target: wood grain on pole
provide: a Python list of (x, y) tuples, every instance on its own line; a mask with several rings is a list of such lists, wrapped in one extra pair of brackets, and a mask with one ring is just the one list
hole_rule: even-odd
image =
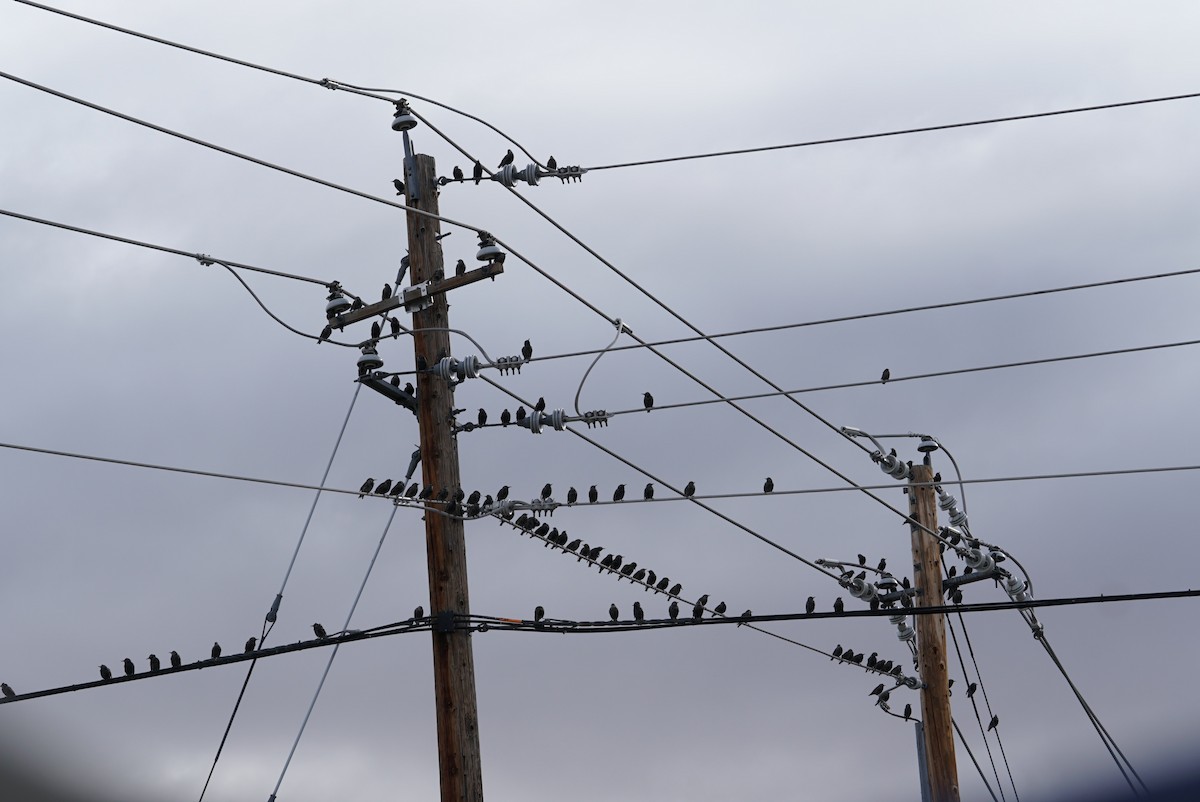
[[(442, 802), (479, 802), (483, 799), (481, 764), (472, 645), (469, 631), (434, 632), (432, 637), (441, 793)], [(437, 493), (444, 487), (452, 491), (461, 486), (457, 447), (449, 426), (454, 394), (447, 382), (426, 372), (416, 376), (423, 482)], [(469, 614), (468, 580), (463, 521), (435, 513), (443, 505), (429, 505), (425, 517), (431, 617), (444, 612)], [(411, 280), (413, 285), (433, 278), (443, 267), (439, 221), (410, 213), (407, 217)], [(408, 189), (419, 188), (420, 198), (407, 200), (411, 207), (438, 215), (435, 163), (431, 156), (416, 155), (414, 173), (407, 175)], [(420, 331), (413, 336), (415, 355), (431, 366), (450, 353), (449, 333), (444, 331)], [(413, 329), (449, 328), (446, 296), (437, 294), (429, 308), (413, 314)]]
[[(929, 782), (932, 802), (956, 802), (960, 800), (949, 698), (949, 686), (944, 615), (922, 615), (916, 617), (919, 670), (925, 687), (921, 694), (921, 702)], [(915, 604), (920, 607), (937, 606), (942, 603), (942, 559), (937, 539), (914, 525), (911, 532), (914, 578), (914, 585), (920, 591)], [(933, 468), (925, 465), (913, 465), (909, 488), (910, 516), (933, 531), (938, 530), (936, 496), (933, 486), (918, 487), (915, 483), (932, 483)]]

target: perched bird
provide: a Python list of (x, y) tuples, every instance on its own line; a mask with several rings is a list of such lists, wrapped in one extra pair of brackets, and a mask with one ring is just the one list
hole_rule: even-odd
[(646, 569), (639, 568), (637, 571), (632, 574), (631, 579), (637, 582), (642, 582), (646, 575)]
[(374, 340), (379, 340), (381, 333), (381, 329), (380, 325), (378, 321), (374, 321), (371, 325), (371, 338)]
[(625, 493), (625, 485), (620, 483), (614, 492), (613, 497), (613, 501), (615, 502), (623, 500)]
[(536, 411), (540, 412), (544, 411), (546, 407), (546, 403), (543, 397), (539, 397), (537, 402), (535, 403), (534, 408)]
[(882, 373), (881, 378), (881, 383), (886, 384), (889, 379), (891, 375), (890, 373), (890, 369), (885, 368)]
[(132, 676), (135, 672), (135, 666), (130, 658), (125, 658), (123, 661), (123, 666), (124, 672), (126, 676)]
[(484, 172), (483, 165), (476, 159), (473, 170), (473, 177), (475, 186), (479, 184)]
[(443, 502), (447, 500), (450, 496), (450, 492), (449, 488), (444, 487), (437, 493), (437, 500)]
[(508, 149), (505, 155), (501, 160), (498, 167), (503, 167), (507, 165), (512, 164), (514, 160), (514, 155), (511, 149)]
[(463, 259), (459, 258), (457, 261), (455, 271), (455, 276), (463, 276), (466, 272), (466, 265)]
[(623, 562), (623, 556), (619, 554), (614, 556), (611, 565), (609, 566), (609, 570), (614, 573), (620, 568)]
[(398, 319), (392, 317), (388, 319), (390, 330), (393, 337), (397, 337), (401, 332), (401, 327)]
[(428, 362), (424, 356), (425, 355), (417, 355), (415, 359), (415, 367), (418, 372), (425, 372), (428, 368)]
[(695, 493), (696, 489), (694, 481), (689, 481), (684, 489), (683, 495), (688, 498), (692, 497)]
[(392, 386), (398, 389), (400, 387), (400, 383), (399, 376), (394, 375), (390, 377), (389, 382)]
[(557, 164), (555, 158), (551, 155), (546, 162), (546, 169), (553, 171), (557, 169)]
[(669, 583), (669, 579), (665, 576), (656, 584), (656, 590), (662, 591), (666, 591), (668, 587)]
[(424, 611), (422, 606), (418, 606), (414, 609), (413, 616), (414, 621), (424, 619)]
[(413, 396), (415, 398), (416, 393), (414, 388), (411, 382), (406, 382), (404, 390), (409, 396)]
[(866, 557), (862, 554), (857, 554), (858, 566), (865, 566), (866, 562)]
[(678, 619), (679, 611), (679, 606), (677, 601), (672, 601), (668, 609), (669, 617), (673, 621)]
[(543, 619), (544, 615), (544, 608), (540, 605), (535, 607), (534, 614), (534, 621), (539, 622)]
[(709, 599), (709, 594), (704, 594), (695, 602), (702, 607), (707, 606)]
[(6, 683), (0, 683), (0, 692), (2, 692), (5, 697), (12, 697), (16, 695), (12, 688)]
[(878, 652), (873, 652), (867, 657), (866, 663), (869, 668), (873, 668), (877, 665), (878, 659)]
[(885, 687), (884, 684), (881, 683), (873, 689), (869, 695), (879, 695), (883, 692)]
[(102, 664), (99, 667), (101, 676), (103, 680), (110, 680), (112, 677), (112, 672), (106, 665)]
[(581, 544), (581, 539), (577, 538), (569, 543), (566, 547), (566, 551), (574, 552), (578, 549)]
[(314, 623), (312, 627), (314, 634), (317, 639), (324, 639), (327, 637), (327, 633), (324, 627), (319, 623)]
[(649, 570), (647, 574), (646, 583), (649, 586), (654, 586), (656, 581), (656, 575), (653, 570)]
[(516, 422), (519, 424), (527, 418), (527, 413), (523, 405), (517, 407), (515, 418)]
[(392, 288), (390, 284), (386, 283), (384, 284), (381, 294), (381, 300), (386, 300), (392, 297)]
[(327, 340), (332, 336), (332, 328), (330, 325), (326, 325), (322, 330), (318, 339), (318, 343), (322, 341)]
[(883, 573), (886, 569), (886, 557), (880, 560), (877, 566), (877, 571)]
[(477, 414), (477, 421), (478, 425), (482, 427), (486, 424), (488, 417), (486, 410), (482, 408), (480, 408)]
[(738, 626), (740, 627), (743, 623), (749, 620), (752, 616), (752, 612), (749, 608), (742, 613)]
[(474, 490), (466, 499), (468, 505), (473, 505), (479, 503), (481, 498), (481, 494), (479, 490)]
[(602, 551), (602, 546), (596, 546), (592, 547), (588, 553), (588, 558), (593, 561), (596, 561)]
[(846, 649), (843, 655), (842, 654), (842, 659), (847, 662), (854, 662), (854, 654), (852, 649)]
[(541, 491), (541, 499), (548, 499), (551, 495), (552, 491), (552, 487), (551, 483), (546, 483)]
[(649, 391), (644, 393), (643, 399), (643, 403), (646, 411), (648, 412), (652, 409), (654, 405), (654, 401), (653, 397)]
[(464, 180), (464, 173), (460, 167), (456, 165), (453, 169), (452, 174), (455, 180), (460, 181)]
[(244, 646), (244, 653), (251, 653), (254, 651), (257, 644), (257, 639), (254, 637), (250, 637), (246, 642)]
[(634, 620), (640, 624), (644, 619), (644, 612), (639, 602), (635, 601), (633, 604), (633, 610)]
[(522, 356), (525, 361), (529, 361), (534, 353), (529, 339), (526, 339), (523, 344), (521, 351)]
[(393, 185), (397, 192), (397, 195), (403, 195), (405, 191), (405, 187), (404, 182), (399, 179), (393, 179)]
[(598, 499), (598, 493), (596, 485), (592, 485), (589, 489), (588, 495), (589, 503), (596, 503)]
[(807, 614), (812, 614), (815, 609), (815, 600), (813, 596), (807, 598), (805, 609)]
[(181, 666), (182, 662), (181, 657), (176, 650), (172, 650), (170, 654), (170, 663), (173, 668), (177, 668)]
[(415, 482), (408, 487), (405, 493), (405, 497), (411, 499), (415, 497), (419, 491), (419, 485)]
[(973, 682), (968, 685), (968, 688), (966, 694), (967, 698), (972, 698), (975, 693), (977, 689), (977, 683)]
[(714, 613), (719, 616), (723, 616), (727, 610), (727, 606), (725, 602), (721, 601), (714, 609)]
[(993, 715), (987, 727), (988, 732), (998, 726), (998, 715)]
[(578, 499), (578, 492), (574, 487), (570, 487), (567, 494), (567, 501), (568, 505), (572, 505), (576, 503)]
[(511, 420), (511, 414), (507, 408), (502, 411), (500, 418), (502, 426), (506, 427), (510, 424)]
[(888, 709), (887, 703), (890, 699), (890, 691), (885, 689), (879, 696), (876, 704), (884, 708), (885, 710)]
[(614, 603), (610, 605), (609, 612), (610, 619), (614, 622), (618, 620), (619, 612), (617, 607)]
[(844, 605), (843, 601), (841, 597), (836, 597), (833, 607), (835, 613), (840, 613), (844, 611)]
[(698, 603), (693, 606), (692, 615), (693, 620), (699, 620), (702, 618), (704, 611), (704, 605)]
[(214, 642), (211, 652), (211, 658), (215, 660), (221, 656), (222, 649), (218, 642)]
[(359, 499), (363, 498), (365, 494), (370, 493), (374, 486), (374, 478), (368, 478), (362, 485), (360, 488)]
[(504, 485), (497, 493), (496, 496), (497, 501), (503, 501), (508, 498), (509, 493), (510, 489), (508, 485)]
[(611, 567), (614, 555), (608, 554), (602, 559), (601, 564), (600, 573), (603, 573), (603, 571)]
[(649, 500), (653, 499), (654, 495), (654, 490), (653, 483), (647, 483), (644, 489), (643, 493), (643, 497), (645, 500)]
[(392, 479), (386, 479), (376, 487), (374, 491), (375, 495), (385, 496), (392, 488)]
[(763, 493), (769, 493), (773, 492), (774, 488), (774, 483), (771, 477), (767, 477), (764, 483), (763, 488)]
[(911, 718), (912, 708), (911, 704), (906, 704), (903, 716), (905, 720), (909, 720)]
[(668, 592), (668, 595), (673, 596), (679, 596), (681, 592), (682, 588), (681, 583), (677, 583), (672, 586)]
[(841, 657), (843, 653), (843, 647), (839, 644), (833, 649), (831, 660)]

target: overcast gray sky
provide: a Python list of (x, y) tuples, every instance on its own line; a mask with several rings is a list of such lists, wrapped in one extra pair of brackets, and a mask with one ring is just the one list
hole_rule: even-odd
[[(587, 166), (833, 137), (1200, 91), (1199, 12), (1191, 3), (778, 4), (384, 3), (61, 1), (63, 9), (306, 76), (417, 93), (485, 118), (543, 158)], [(869, 141), (606, 171), (519, 191), (665, 304), (710, 333), (1197, 267), (1200, 100), (1185, 101)], [(742, 628), (706, 627), (570, 637), (494, 632), (474, 636), (485, 788), (489, 798), (535, 800), (917, 798), (912, 727), (872, 706), (873, 676)], [(318, 482), (354, 390), (354, 351), (305, 341), (272, 321), (222, 267), (1, 217), (3, 442), (302, 483)], [(98, 665), (177, 649), (189, 661), (258, 633), (312, 501), (312, 492), (0, 450), (5, 519), (0, 577), (0, 677), (21, 692), (95, 679)], [(406, 248), (403, 212), (203, 149), (8, 81), (0, 81), (0, 208), (342, 284), (373, 300)], [(1183, 348), (806, 394), (800, 399), (837, 426), (936, 434), (971, 478), (1197, 464), (1195, 348)], [(387, 199), (402, 163), (388, 104), (223, 63), (10, 2), (0, 5), (0, 70), (209, 141)], [(793, 389), (1073, 354), (1195, 339), (1196, 277), (1181, 278), (734, 338), (723, 344), (781, 387)], [(1038, 597), (1183, 589), (1195, 585), (1194, 472), (971, 485), (967, 495), (974, 533), (1007, 549), (1029, 568)], [(0, 709), (0, 739), (64, 778), (127, 800), (196, 798), (245, 673), (241, 664), (12, 704)], [(429, 636), (421, 633), (343, 647), (280, 792), (280, 801), (435, 797), (438, 780)], [(1038, 614), (1067, 669), (1148, 785), (1196, 750), (1194, 600), (1048, 609)], [(796, 612), (812, 594), (824, 610), (844, 591), (829, 579), (690, 504), (561, 509), (553, 523), (740, 611)], [(1063, 789), (1122, 780), (1064, 681), (1015, 611), (969, 616), (970, 636), (1021, 800), (1048, 799)], [(663, 479), (712, 494), (838, 486), (837, 477), (726, 405), (618, 417), (590, 437)], [(610, 603), (663, 616), (667, 603), (485, 520), (467, 526), (473, 612), (511, 617), (603, 618)], [(647, 341), (689, 335), (685, 327), (494, 183), (445, 187), (442, 213), (491, 231)], [(272, 644), (304, 640), (314, 619), (334, 630), (345, 616), (390, 511), (385, 502), (324, 495), (289, 582)], [(528, 337), (539, 355), (606, 346), (613, 328), (514, 257), (501, 278), (454, 291), (451, 318), (495, 355), (514, 354)], [(892, 512), (855, 492), (728, 499), (714, 507), (807, 558), (908, 561), (909, 534)], [(259, 664), (206, 799), (267, 799), (327, 658), (315, 649)], [(465, 433), (459, 440), (466, 488), (533, 498), (542, 485), (641, 489), (645, 477), (569, 434), (506, 429)], [(333, 488), (403, 474), (418, 433), (411, 414), (364, 391), (328, 479)], [(360, 628), (395, 621), (427, 601), (422, 520), (400, 509), (353, 622)], [(582, 408), (630, 409), (648, 389), (662, 405), (711, 396), (651, 353), (625, 351), (603, 357), (583, 390)], [(862, 485), (888, 482), (865, 454), (785, 399), (745, 404), (780, 433)], [(899, 661), (906, 652), (885, 618), (775, 624), (770, 629), (826, 651), (838, 643)], [(243, 276), (276, 314), (305, 332), (324, 325), (322, 287), (249, 273)], [(515, 393), (570, 410), (587, 358), (536, 363), (501, 382)], [(709, 344), (691, 342), (666, 352), (728, 396), (770, 389)], [(412, 106), (491, 168), (510, 144), (480, 124), (415, 99)], [(479, 380), (457, 389), (457, 406), (498, 414), (511, 399)], [(411, 134), (444, 174), (469, 163), (424, 125)], [(971, 705), (956, 692), (953, 711), (995, 786)], [(448, 260), (473, 259), (476, 239), (461, 228), (442, 242)], [(404, 339), (381, 346), (387, 369), (412, 369), (412, 349)], [(963, 749), (957, 759), (965, 799), (987, 795)], [(980, 582), (966, 601), (1003, 601), (1002, 592)], [(900, 486), (881, 495), (903, 508)]]

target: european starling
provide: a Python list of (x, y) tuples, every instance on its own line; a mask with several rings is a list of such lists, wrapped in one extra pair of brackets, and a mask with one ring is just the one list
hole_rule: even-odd
[(479, 503), (481, 498), (481, 494), (479, 490), (474, 490), (466, 499), (468, 505), (474, 505)]
[(859, 566), (865, 566), (866, 562), (866, 557), (862, 554), (858, 554), (857, 557)]
[(904, 716), (903, 716), (905, 720), (909, 720), (911, 718), (912, 708), (911, 704), (906, 704), (904, 711)]
[(510, 488), (506, 484), (497, 492), (496, 497), (497, 501), (503, 501), (508, 498)]
[(406, 382), (404, 390), (409, 396), (416, 397), (415, 389), (411, 382)]
[(417, 355), (415, 359), (415, 367), (418, 372), (425, 372), (428, 368), (428, 363), (426, 359), (423, 355)]
[(523, 344), (521, 351), (522, 356), (525, 361), (529, 361), (534, 353), (529, 339), (526, 339)]
[(327, 340), (332, 336), (332, 326), (326, 325), (322, 330), (318, 339), (318, 343), (322, 341)]
[(317, 639), (325, 639), (327, 635), (325, 628), (319, 623), (314, 623), (312, 626), (313, 632)]
[(867, 657), (866, 663), (869, 668), (873, 668), (877, 665), (878, 659), (878, 652), (873, 652)]
[(253, 652), (257, 644), (257, 639), (254, 637), (250, 637), (246, 642), (244, 646), (244, 653), (248, 654)]
[(485, 426), (488, 418), (486, 410), (482, 408), (480, 408), (477, 414), (477, 422), (480, 427)]
[(644, 612), (639, 602), (636, 600), (633, 604), (633, 610), (634, 620), (640, 624), (644, 619)]
[(112, 673), (110, 669), (105, 665), (101, 664), (99, 667), (101, 676), (103, 680), (110, 680), (112, 677)]
[(588, 495), (589, 503), (596, 503), (598, 499), (598, 493), (596, 485), (592, 485), (589, 489)]
[(540, 605), (535, 607), (534, 614), (534, 621), (539, 622), (543, 619), (544, 615), (544, 608)]
[(527, 418), (527, 413), (523, 405), (517, 407), (515, 418), (516, 422), (519, 424)]
[(669, 583), (669, 579), (665, 576), (656, 584), (655, 589), (661, 591), (665, 591), (668, 587)]
[(371, 338), (374, 340), (378, 340), (381, 334), (381, 330), (380, 325), (378, 321), (374, 321), (371, 325)]
[(539, 397), (537, 401), (534, 406), (534, 410), (539, 412), (543, 412), (546, 407), (546, 403), (543, 397)]
[(977, 683), (972, 682), (968, 686), (966, 694), (967, 698), (972, 698), (977, 689)]
[(679, 596), (682, 588), (681, 583), (677, 583), (672, 586), (668, 592), (668, 595), (673, 596)]
[(360, 489), (359, 498), (363, 498), (365, 494), (371, 492), (374, 486), (374, 482), (373, 478), (369, 478), (361, 485)]
[(740, 626), (752, 617), (752, 612), (749, 608), (742, 613), (738, 626)]
[(618, 554), (613, 557), (613, 560), (609, 568), (610, 571), (615, 573), (621, 566), (623, 562), (623, 556)]
[(381, 300), (386, 300), (392, 297), (392, 289), (389, 283), (385, 283), (382, 290), (381, 295)]
[(669, 617), (673, 621), (678, 619), (679, 611), (679, 606), (676, 601), (672, 601), (668, 609)]
[(546, 168), (551, 171), (555, 171), (557, 168), (557, 164), (555, 158), (551, 155), (546, 162)]
[(688, 498), (692, 497), (695, 493), (696, 488), (694, 481), (689, 481), (684, 489), (683, 495)]
[(637, 564), (636, 562), (630, 562), (622, 567), (620, 572), (622, 576), (626, 577), (630, 577), (635, 569)]
[(424, 611), (422, 606), (418, 606), (414, 609), (413, 616), (413, 621), (417, 621), (424, 618)]
[(815, 601), (814, 597), (810, 596), (807, 600), (805, 609), (807, 614), (812, 614), (815, 609)]
[(161, 663), (158, 657), (154, 654), (150, 654), (148, 658), (149, 660), (150, 670), (155, 673), (161, 669)]
[(886, 569), (886, 557), (880, 560), (877, 566), (877, 571), (883, 573)]
[(415, 497), (419, 491), (419, 485), (415, 482), (408, 487), (405, 493), (405, 498), (411, 499)]
[(395, 317), (389, 318), (390, 331), (393, 337), (397, 337), (401, 332), (401, 326), (399, 322)]
[(698, 603), (693, 606), (692, 615), (693, 620), (699, 620), (702, 618), (704, 611), (704, 605)]
[(502, 426), (506, 427), (510, 424), (511, 420), (511, 414), (507, 408), (502, 411), (500, 418)]
[(181, 666), (182, 663), (180, 655), (176, 651), (172, 650), (170, 654), (170, 663), (173, 668), (177, 668)]
[(2, 692), (5, 697), (12, 697), (16, 695), (12, 688), (6, 683), (0, 683), (0, 692)]
[(643, 497), (645, 500), (649, 500), (653, 499), (654, 495), (654, 490), (653, 483), (647, 483), (644, 489), (643, 493)]
[(767, 477), (764, 483), (763, 488), (763, 493), (769, 493), (773, 492), (774, 488), (774, 484), (773, 480), (769, 477)]
[(643, 399), (643, 403), (646, 411), (648, 412), (652, 409), (654, 405), (654, 401), (653, 397), (649, 391), (644, 393)]
[(885, 368), (882, 373), (881, 378), (881, 383), (886, 384), (889, 379), (891, 375), (890, 373), (890, 369)]
[(503, 167), (507, 165), (512, 164), (514, 160), (514, 155), (511, 149), (508, 149), (505, 155), (501, 160), (498, 167)]
[(833, 607), (835, 613), (840, 613), (844, 611), (844, 605), (843, 601), (841, 597), (836, 597)]
[(577, 538), (569, 543), (566, 547), (566, 551), (574, 552), (578, 549), (581, 544), (582, 540)]
[(725, 602), (721, 601), (714, 609), (714, 613), (718, 616), (723, 616), (727, 610), (727, 606)]
[(567, 494), (567, 501), (568, 505), (572, 505), (576, 503), (578, 498), (578, 492), (574, 487), (570, 487)]
[(619, 616), (619, 612), (617, 607), (614, 602), (613, 604), (611, 604), (608, 612), (611, 620), (615, 622), (617, 621)]
[(596, 546), (592, 547), (588, 553), (588, 558), (593, 561), (597, 560), (602, 551), (602, 546)]
[(221, 648), (218, 642), (214, 642), (211, 652), (211, 658), (215, 660), (221, 656)]
[(124, 672), (126, 676), (132, 676), (135, 672), (135, 667), (131, 659), (125, 658), (123, 661)]
[(869, 695), (879, 695), (883, 692), (885, 687), (884, 684), (881, 683), (875, 687)]
[(613, 555), (608, 553), (601, 562), (600, 573), (603, 573), (604, 570), (610, 568), (613, 560)]
[(403, 480), (396, 481), (388, 495), (394, 498), (399, 498), (405, 490), (405, 486)]
[(385, 496), (392, 488), (392, 479), (386, 479), (375, 488), (374, 492), (376, 495)]
[(542, 489), (541, 494), (541, 499), (545, 500), (551, 496), (552, 492), (552, 487), (551, 483), (546, 483)]
[(833, 649), (831, 660), (841, 657), (843, 653), (843, 647), (839, 644)]
[(632, 574), (632, 580), (638, 582), (643, 582), (646, 575), (646, 569), (639, 568), (637, 571)]
[(615, 502), (623, 500), (625, 493), (625, 485), (620, 483), (614, 492), (613, 497), (613, 501)]
[(987, 727), (988, 732), (998, 726), (998, 715), (993, 715)]
[(473, 170), (473, 177), (475, 186), (479, 184), (484, 172), (481, 162), (476, 159)]
[(456, 165), (453, 169), (452, 174), (455, 180), (462, 181), (464, 177), (463, 171), (460, 167)]
[(695, 602), (702, 607), (707, 606), (709, 599), (709, 594), (704, 594)]
[(405, 186), (403, 182), (399, 179), (393, 179), (393, 185), (397, 192), (397, 195), (403, 195), (405, 191)]
[(466, 272), (466, 265), (463, 259), (459, 258), (457, 261), (455, 271), (455, 276), (463, 276)]

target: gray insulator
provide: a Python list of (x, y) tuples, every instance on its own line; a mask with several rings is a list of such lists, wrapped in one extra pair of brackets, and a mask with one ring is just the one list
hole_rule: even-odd
[(943, 510), (949, 511), (950, 510), (957, 507), (957, 498), (945, 492), (939, 493), (938, 502), (938, 506)]
[(362, 350), (362, 354), (357, 361), (357, 365), (360, 371), (368, 372), (382, 368), (384, 363), (373, 346), (365, 346)]
[(468, 378), (476, 378), (480, 367), (478, 358), (472, 355), (460, 361), (452, 357), (444, 357), (431, 369), (434, 374), (449, 382), (461, 382)]
[(916, 690), (922, 688), (922, 683), (917, 677), (905, 677), (903, 680), (903, 684), (912, 689)]
[(965, 563), (975, 571), (982, 572), (990, 571), (995, 566), (995, 562), (991, 556), (977, 548), (966, 549), (966, 551), (963, 555)]
[(952, 524), (957, 527), (965, 527), (967, 524), (967, 515), (961, 511), (956, 509), (950, 512), (949, 517)]
[(848, 588), (849, 592), (853, 597), (861, 599), (868, 602), (878, 595), (876, 587), (873, 583), (860, 579), (854, 579), (849, 583)]
[(1026, 583), (1014, 576), (1010, 575), (1003, 580), (1002, 585), (1003, 589), (1014, 601), (1021, 602), (1030, 601), (1032, 598), (1028, 592)]
[(901, 480), (908, 478), (910, 473), (910, 469), (908, 465), (897, 457), (890, 455), (882, 457), (879, 464), (881, 469), (896, 479)]

